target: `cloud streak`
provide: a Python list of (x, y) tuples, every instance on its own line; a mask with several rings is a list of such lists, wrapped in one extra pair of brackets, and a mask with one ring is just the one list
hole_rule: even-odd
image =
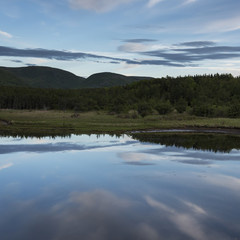
[(0, 36), (2, 36), (8, 38), (12, 38), (12, 35), (6, 32), (0, 30)]
[(20, 49), (2, 46), (0, 46), (0, 56), (9, 57), (22, 57), (29, 58), (48, 59), (60, 61), (76, 61), (80, 60), (89, 61), (112, 64), (120, 64), (122, 63), (134, 65), (150, 65), (163, 66), (178, 67), (199, 66), (202, 60), (226, 60), (240, 58), (240, 46), (217, 46), (215, 42), (209, 41), (199, 41), (178, 43), (171, 46), (159, 46), (150, 43), (156, 41), (153, 39), (129, 39), (127, 40), (123, 40), (124, 44), (119, 46), (118, 50), (122, 52), (134, 54), (134, 57), (128, 58), (123, 58), (99, 55), (81, 52), (76, 52), (42, 49)]
[[(182, 43), (178, 44), (179, 47), (174, 46), (174, 47), (168, 49), (164, 49), (142, 52), (141, 54), (148, 56), (160, 58), (162, 60), (171, 62), (174, 66), (174, 63), (179, 64), (191, 64), (205, 60), (214, 60), (231, 59), (240, 57), (240, 46), (212, 46), (216, 43), (209, 41), (197, 41), (195, 42), (190, 42)], [(182, 46), (186, 46), (186, 48), (182, 48)]]
[(151, 8), (155, 6), (157, 4), (165, 0), (149, 0), (148, 4), (146, 5), (150, 8)]
[(175, 66), (184, 66), (180, 64), (172, 63), (167, 60), (156, 60), (148, 59), (150, 60), (119, 58), (111, 57), (92, 54), (80, 52), (72, 52), (55, 50), (39, 49), (21, 49), (13, 48), (2, 46), (0, 46), (0, 56), (9, 57), (11, 57), (42, 58), (61, 61), (85, 60), (92, 61), (100, 60), (104, 59), (107, 60), (107, 63), (111, 63), (114, 62), (114, 64), (118, 64), (123, 63), (139, 65), (154, 65)]
[(69, 0), (69, 3), (72, 8), (77, 9), (83, 9), (98, 12), (106, 12), (110, 11), (123, 4), (127, 4), (133, 0), (113, 0), (115, 1), (109, 0)]

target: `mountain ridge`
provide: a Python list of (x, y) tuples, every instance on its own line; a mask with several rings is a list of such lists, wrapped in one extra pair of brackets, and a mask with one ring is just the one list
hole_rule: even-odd
[(130, 84), (130, 83), (142, 80), (152, 79), (154, 78), (149, 77), (127, 76), (115, 73), (109, 72), (102, 72), (93, 74), (87, 78), (80, 77), (68, 71), (56, 68), (41, 66), (29, 66), (27, 67), (0, 67), (0, 85), (9, 86), (31, 87), (36, 88), (46, 88), (69, 89), (92, 88), (97, 88), (119, 86)]

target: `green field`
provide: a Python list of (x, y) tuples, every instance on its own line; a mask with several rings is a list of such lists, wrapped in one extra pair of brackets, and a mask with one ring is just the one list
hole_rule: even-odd
[(121, 134), (130, 131), (138, 130), (161, 129), (186, 128), (223, 128), (240, 129), (240, 118), (210, 118), (198, 117), (185, 114), (172, 113), (167, 115), (151, 115), (144, 118), (140, 117), (133, 118), (133, 116), (129, 114), (117, 115), (111, 115), (102, 111), (96, 112), (91, 112), (77, 113), (69, 111), (42, 111), (12, 110), (0, 110), (0, 135), (41, 136), (79, 134), (89, 134), (93, 133), (98, 134), (106, 133), (111, 134)]

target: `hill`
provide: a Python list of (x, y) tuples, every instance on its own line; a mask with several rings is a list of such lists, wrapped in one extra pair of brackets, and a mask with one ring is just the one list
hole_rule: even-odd
[(10, 72), (4, 69), (0, 68), (0, 85), (3, 86), (20, 86), (24, 85), (24, 82), (19, 78)]
[(44, 88), (69, 89), (92, 88), (97, 88), (117, 86), (123, 86), (131, 83), (136, 81), (150, 79), (146, 77), (130, 77), (118, 74), (107, 72), (94, 74), (87, 78), (80, 77), (73, 74), (67, 71), (55, 68), (36, 66), (32, 66), (28, 67), (13, 68), (7, 67), (0, 67), (0, 85), (5, 86), (19, 86), (23, 87)]
[(84, 86), (87, 87), (94, 88), (105, 87), (122, 86), (138, 81), (142, 80), (153, 79), (149, 77), (142, 77), (132, 76), (130, 77), (114, 73), (108, 72), (104, 72), (102, 73), (97, 73), (92, 75), (86, 79), (85, 84)]
[[(62, 70), (54, 68), (46, 67), (30, 66), (32, 67), (9, 68), (5, 67), (1, 67), (0, 70), (2, 70), (10, 75), (15, 77), (15, 81), (11, 85), (16, 84), (15, 86), (29, 87), (40, 88), (52, 88), (73, 89), (80, 88), (85, 79), (77, 76), (69, 72)], [(0, 73), (1, 82), (4, 82), (4, 85), (10, 85), (9, 79)]]

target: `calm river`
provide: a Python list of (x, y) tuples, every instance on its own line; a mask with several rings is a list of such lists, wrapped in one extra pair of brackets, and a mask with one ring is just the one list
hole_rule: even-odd
[[(186, 240), (190, 239), (203, 240), (240, 240), (240, 151), (236, 146), (236, 138), (232, 148), (223, 151), (216, 146), (212, 149), (202, 147), (209, 137), (202, 136), (198, 143), (188, 144), (189, 140), (181, 145), (182, 139), (178, 140), (178, 144), (170, 143), (175, 138), (150, 141), (145, 139), (141, 142), (135, 137), (124, 135), (120, 137), (105, 135), (83, 135), (79, 136), (74, 135), (66, 138), (22, 138), (4, 137), (0, 138), (0, 240), (162, 240)], [(224, 140), (223, 145), (228, 142)]]

